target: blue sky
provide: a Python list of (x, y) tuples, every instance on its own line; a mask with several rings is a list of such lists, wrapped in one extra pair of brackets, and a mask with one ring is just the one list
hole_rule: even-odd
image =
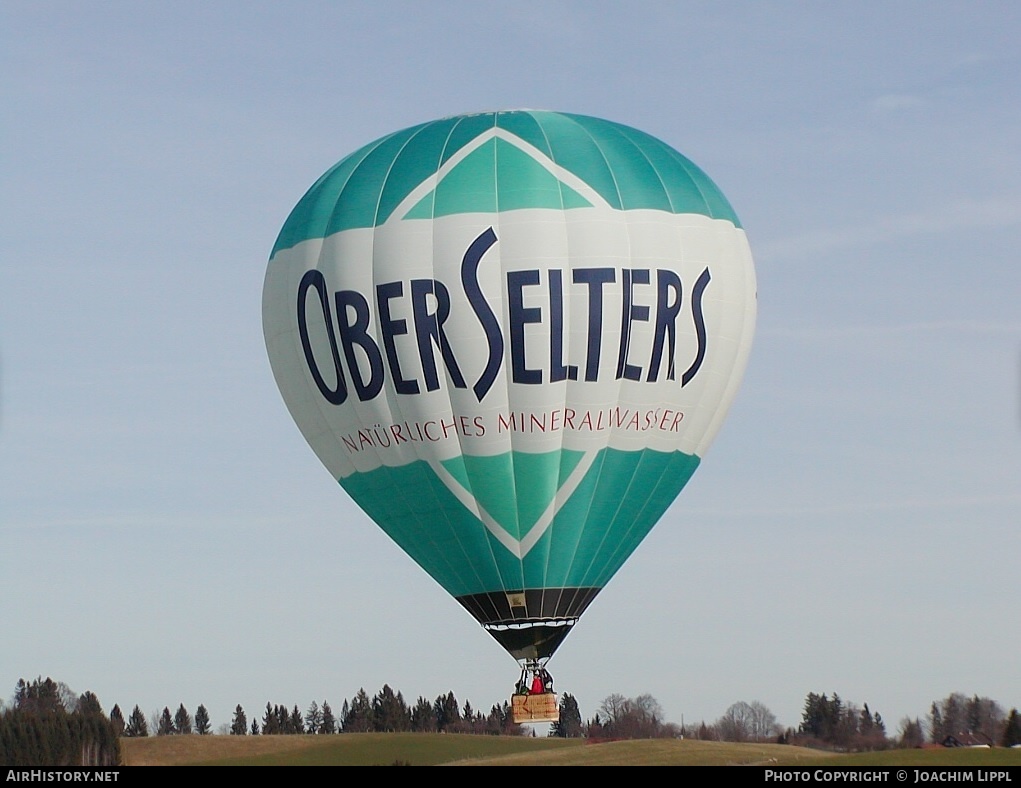
[(343, 702), (363, 686), (371, 695), (386, 681), (411, 698), (448, 691), (484, 709), (508, 695), (517, 667), (495, 642), (350, 503), (301, 438), (275, 389), (261, 334), (261, 288), (269, 251), (288, 212), (319, 174), (352, 150), (388, 132), (441, 116), (486, 109), (534, 107), (597, 115), (651, 132), (696, 161), (728, 195), (749, 235), (759, 278), (759, 324), (748, 372), (728, 422), (686, 490), (583, 618), (550, 665), (561, 689), (576, 694), (587, 717), (609, 693), (654, 694), (672, 721), (713, 720), (735, 701), (762, 700), (786, 725), (797, 725), (807, 692), (832, 692), (882, 713), (892, 731), (903, 715), (924, 715), (931, 701), (958, 690), (1020, 707), (1018, 602), (1021, 598), (1021, 112), (1021, 8), (1012, 3), (400, 3), (5, 3), (0, 8), (4, 114), (0, 299), (0, 686), (46, 674), (128, 709), (207, 705), (217, 726), (241, 703), (252, 716), (271, 703)]

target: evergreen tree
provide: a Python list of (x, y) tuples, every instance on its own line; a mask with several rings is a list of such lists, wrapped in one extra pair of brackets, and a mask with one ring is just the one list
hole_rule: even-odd
[(78, 701), (76, 710), (83, 715), (88, 716), (103, 716), (103, 712), (97, 696), (93, 693), (88, 691), (81, 695)]
[(1012, 708), (1008, 716), (1001, 743), (1003, 747), (1011, 747), (1021, 744), (1021, 717), (1018, 712), (1018, 708)]
[(268, 701), (262, 722), (262, 735), (275, 735), (281, 733), (277, 715), (277, 711)]
[(364, 688), (360, 688), (357, 694), (352, 700), (347, 713), (343, 716), (342, 724), (344, 732), (367, 732), (372, 730), (372, 707), (371, 702)]
[(584, 736), (584, 730), (579, 708), (575, 697), (568, 693), (564, 693), (561, 698), (560, 707), (560, 720), (551, 726), (550, 736), (564, 738), (580, 738)]
[(832, 695), (809, 693), (806, 699), (802, 722), (799, 730), (801, 734), (840, 748), (851, 750), (870, 750), (886, 748), (890, 744), (886, 738), (885, 724), (880, 714), (871, 712), (867, 702), (861, 710), (853, 703), (843, 701), (836, 692)]
[(817, 738), (823, 738), (828, 700), (825, 694), (818, 695), (810, 691), (806, 698), (802, 722), (799, 729), (801, 733)]
[(940, 701), (933, 702), (930, 712), (930, 734), (933, 742), (940, 743), (948, 736), (969, 732), (987, 737), (992, 741), (999, 738), (1004, 718), (1004, 710), (995, 701), (975, 695), (970, 699), (960, 693), (953, 693)]
[(128, 737), (149, 737), (148, 725), (144, 715), (137, 704), (136, 704), (129, 718), (127, 726), (124, 735)]
[(116, 703), (111, 711), (110, 720), (114, 728), (115, 733), (119, 736), (123, 735), (126, 725), (121, 711), (118, 705)]
[(944, 729), (941, 710), (938, 703), (934, 701), (931, 705), (930, 712), (930, 738), (933, 743), (938, 743), (942, 742), (946, 735)]
[(319, 734), (335, 734), (337, 731), (337, 724), (331, 708), (328, 702), (324, 700), (321, 709), (322, 718), (319, 730)]
[(967, 704), (966, 715), (968, 730), (986, 737), (991, 741), (998, 739), (1006, 716), (1001, 706), (995, 701), (987, 697), (980, 697), (976, 694)]
[(901, 734), (897, 746), (904, 748), (919, 748), (923, 746), (924, 742), (924, 734), (920, 720), (917, 718), (913, 719), (905, 717), (901, 722)]
[(230, 731), (230, 735), (247, 735), (248, 724), (246, 715), (241, 705), (238, 704), (235, 710)]
[(175, 728), (173, 718), (172, 718), (168, 707), (165, 707), (158, 721), (157, 736), (173, 735), (177, 732)]
[(874, 720), (870, 711), (867, 703), (865, 703), (863, 709), (860, 711), (858, 729), (861, 734), (866, 735), (871, 733), (874, 726)]
[(192, 719), (182, 702), (176, 712), (174, 718), (174, 727), (177, 733), (183, 735), (192, 733)]
[(411, 712), (411, 729), (416, 732), (433, 732), (437, 730), (436, 718), (433, 704), (429, 700), (424, 697), (420, 696)]
[(522, 735), (524, 727), (513, 721), (513, 714), (511, 706), (508, 701), (504, 700), (500, 708), (501, 712), (502, 726), (501, 731), (503, 735), (510, 735), (517, 736)]
[(824, 739), (830, 741), (834, 741), (839, 737), (841, 728), (841, 723), (844, 718), (844, 708), (843, 703), (838, 694), (835, 692), (826, 709), (824, 733)]
[(305, 715), (304, 722), (304, 729), (307, 734), (318, 734), (322, 723), (322, 712), (319, 707), (317, 702), (313, 700)]
[[(825, 742), (840, 744), (846, 746), (849, 741), (858, 735), (860, 721), (864, 719), (864, 712), (859, 712), (853, 704), (847, 706), (835, 692), (830, 699), (825, 693), (820, 695), (810, 692), (806, 698), (802, 722), (799, 729), (802, 734), (813, 737)], [(869, 714), (870, 725), (874, 717)]]
[(434, 710), (437, 722), (437, 730), (442, 731), (454, 728), (460, 720), (460, 711), (454, 694), (451, 690), (446, 696), (442, 695), (438, 696), (434, 704)]
[(981, 702), (977, 694), (966, 703), (965, 714), (967, 729), (970, 732), (975, 733), (982, 730), (982, 715)]
[(302, 734), (304, 731), (304, 722), (303, 717), (298, 706), (295, 705), (290, 716), (289, 731), (292, 735)]
[(259, 724), (257, 719), (253, 718), (250, 728), (250, 735), (256, 736), (260, 735), (260, 731)]
[(484, 732), (488, 735), (501, 735), (503, 732), (503, 719), (500, 705), (494, 704), (491, 708), (489, 714), (486, 716)]
[(953, 693), (941, 703), (945, 734), (952, 735), (962, 733), (967, 729), (966, 714), (967, 699), (959, 693)]
[(195, 731), (200, 735), (208, 735), (210, 732), (210, 719), (206, 707), (200, 704), (196, 712), (194, 721), (195, 725)]
[(15, 709), (40, 714), (58, 714), (70, 711), (64, 701), (62, 695), (70, 695), (76, 705), (77, 698), (72, 693), (60, 691), (62, 686), (66, 690), (66, 685), (60, 685), (48, 677), (44, 680), (40, 677), (30, 683), (26, 683), (23, 679), (19, 679), (15, 693)]
[(407, 707), (400, 693), (395, 695), (389, 685), (385, 684), (372, 700), (372, 730), (382, 732), (395, 732), (409, 730), (411, 725), (410, 711)]
[(101, 767), (118, 765), (120, 761), (119, 739), (114, 725), (104, 714), (96, 696), (89, 691), (79, 698), (65, 684), (40, 679), (31, 683), (20, 681), (15, 693), (14, 707), (0, 712), (0, 762), (18, 766), (39, 767), (72, 766), (79, 767)]

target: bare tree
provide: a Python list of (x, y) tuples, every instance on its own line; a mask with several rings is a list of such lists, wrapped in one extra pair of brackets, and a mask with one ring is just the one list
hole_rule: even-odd
[(79, 696), (65, 682), (57, 682), (57, 690), (58, 696), (65, 710), (69, 713), (72, 713), (78, 709)]
[(599, 710), (601, 733), (606, 736), (624, 738), (656, 738), (664, 735), (663, 714), (662, 708), (656, 699), (648, 693), (634, 698), (627, 698), (619, 694), (613, 694), (604, 699)]
[(753, 740), (758, 741), (772, 740), (783, 731), (778, 723), (776, 717), (769, 708), (759, 701), (754, 701), (750, 704), (751, 714), (751, 736)]
[(617, 692), (606, 697), (602, 702), (599, 708), (599, 712), (603, 719), (610, 723), (624, 716), (629, 707), (630, 702), (628, 698)]
[(752, 737), (752, 731), (754, 724), (754, 711), (748, 703), (742, 701), (732, 704), (720, 718), (716, 721), (715, 726), (721, 739), (725, 741), (738, 742), (749, 741)]

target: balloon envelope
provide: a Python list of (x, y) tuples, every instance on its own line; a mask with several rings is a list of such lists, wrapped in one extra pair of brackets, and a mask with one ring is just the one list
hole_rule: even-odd
[(323, 175), (295, 207), (279, 235), (268, 266), (263, 295), (264, 333), (275, 378), (298, 427), (334, 478), (378, 525), (520, 660), (549, 657), (579, 617), (666, 510), (696, 469), (734, 397), (749, 352), (755, 319), (755, 273), (744, 232), (728, 201), (705, 174), (671, 147), (635, 129), (595, 118), (551, 112), (509, 111), (450, 117), (396, 132), (357, 150)]

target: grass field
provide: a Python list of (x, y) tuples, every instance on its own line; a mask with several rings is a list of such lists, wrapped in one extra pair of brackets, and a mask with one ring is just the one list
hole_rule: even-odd
[(460, 765), (525, 765), (529, 766), (628, 765), (931, 766), (1021, 766), (1021, 750), (991, 749), (956, 749), (900, 750), (842, 755), (782, 745), (663, 740), (624, 741), (588, 744), (582, 740), (541, 739), (450, 734), (348, 734), (336, 736), (179, 736), (122, 739), (123, 765)]
[(138, 739), (121, 739), (124, 765), (391, 765), (396, 763), (415, 765), (437, 765), (465, 759), (500, 757), (535, 750), (544, 751), (581, 746), (581, 741), (446, 734), (382, 734), (369, 733), (332, 736), (291, 735), (271, 736), (180, 736)]

